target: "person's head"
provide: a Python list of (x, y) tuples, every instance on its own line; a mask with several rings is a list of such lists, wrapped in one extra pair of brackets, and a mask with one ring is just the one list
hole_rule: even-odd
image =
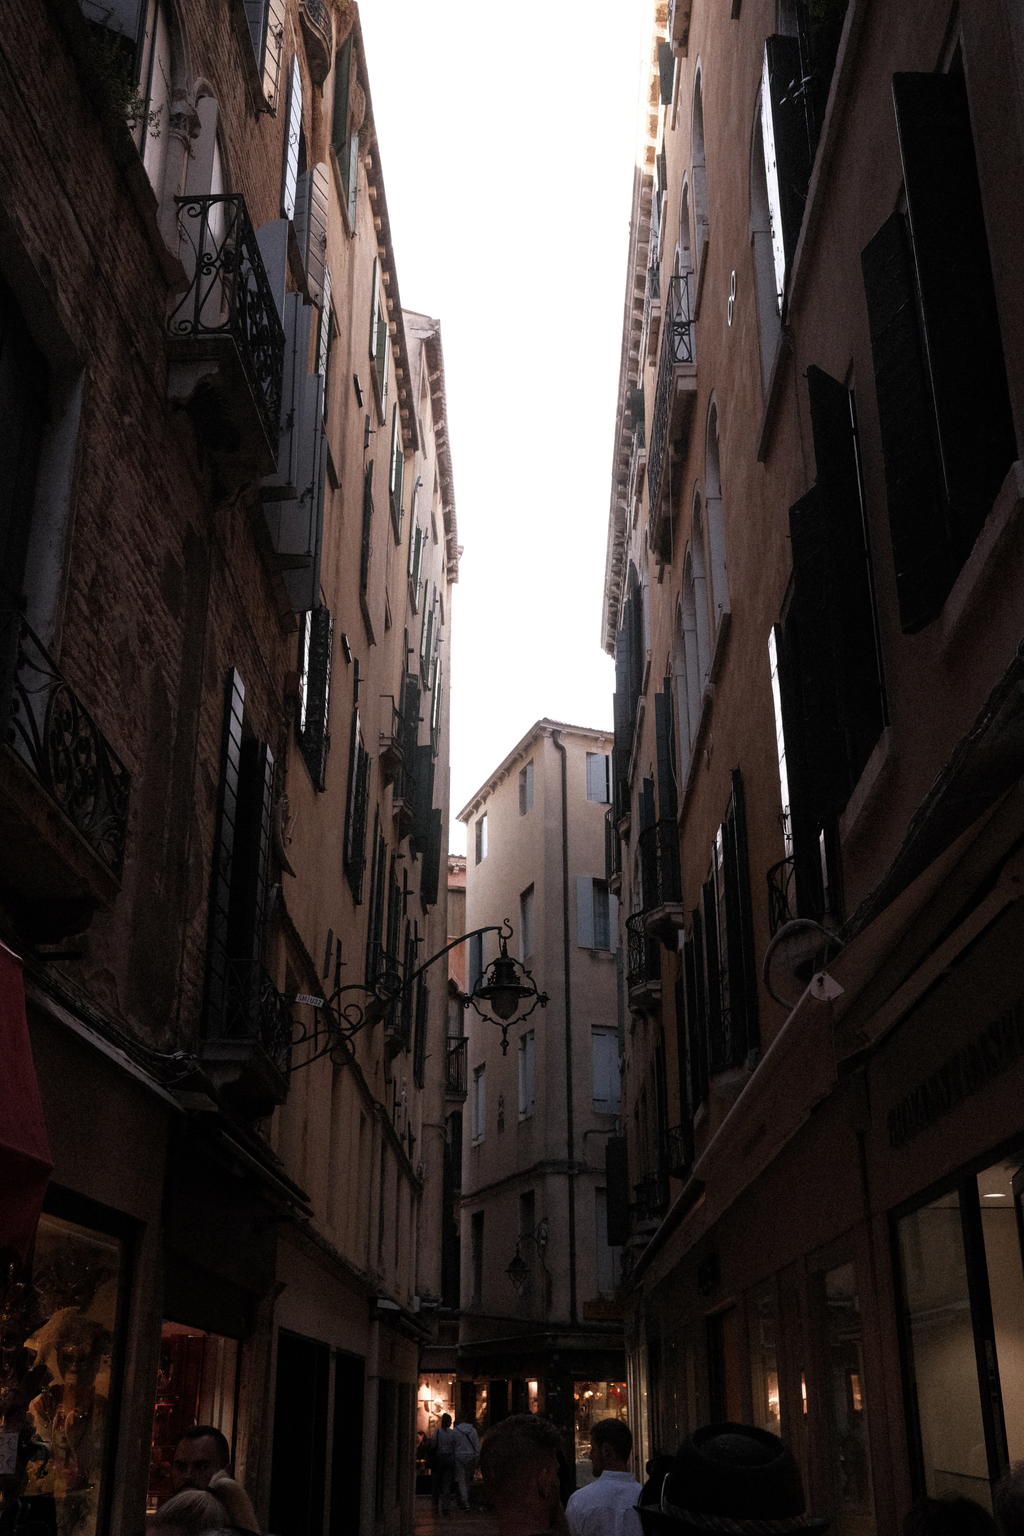
[(632, 1448), (633, 1437), (626, 1423), (618, 1419), (608, 1418), (595, 1423), (590, 1432), (591, 1463), (596, 1478), (604, 1471), (621, 1471), (626, 1470)]
[(207, 1489), (212, 1475), (227, 1467), (230, 1459), (230, 1448), (226, 1438), (220, 1430), (212, 1426), (198, 1425), (184, 1431), (174, 1453), (171, 1472), (173, 1492), (190, 1489)]
[(994, 1513), (1002, 1536), (1024, 1536), (1024, 1461), (1013, 1465), (996, 1484), (993, 1496)]
[(905, 1518), (903, 1526), (904, 1536), (998, 1536), (998, 1528), (992, 1516), (978, 1503), (965, 1497), (953, 1497), (937, 1498), (923, 1497), (914, 1504)]
[(444, 1413), (441, 1418), (441, 1429), (449, 1429), (452, 1424), (452, 1418), (450, 1414)]
[(759, 1428), (725, 1422), (700, 1428), (684, 1441), (667, 1469), (664, 1461), (642, 1490), (638, 1508), (646, 1536), (684, 1536), (707, 1527), (710, 1516), (717, 1531), (736, 1536), (769, 1536), (773, 1529), (789, 1531), (801, 1527), (820, 1532), (831, 1523), (826, 1518), (807, 1516), (800, 1472), (793, 1455), (779, 1438)]
[(547, 1529), (561, 1508), (559, 1488), (559, 1432), (551, 1420), (528, 1413), (509, 1416), (487, 1430), (481, 1443), (480, 1468), (486, 1490), (500, 1517), (516, 1509), (527, 1523), (536, 1523), (536, 1529)]
[(190, 1487), (176, 1493), (162, 1505), (159, 1511), (147, 1525), (147, 1536), (199, 1536), (208, 1532), (223, 1530), (231, 1524), (226, 1509), (214, 1495), (204, 1490)]

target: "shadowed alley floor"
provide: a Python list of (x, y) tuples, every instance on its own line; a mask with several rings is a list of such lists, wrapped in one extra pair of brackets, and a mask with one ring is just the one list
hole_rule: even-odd
[(475, 1507), (464, 1513), (458, 1506), (457, 1502), (453, 1503), (452, 1512), (446, 1517), (434, 1514), (432, 1503), (429, 1495), (417, 1495), (415, 1502), (415, 1536), (450, 1536), (495, 1536), (497, 1524), (492, 1515)]

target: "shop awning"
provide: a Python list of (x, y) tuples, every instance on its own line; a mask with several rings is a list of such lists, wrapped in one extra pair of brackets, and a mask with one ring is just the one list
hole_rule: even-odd
[(21, 959), (0, 943), (0, 1060), (4, 1064), (0, 1076), (0, 1195), (0, 1250), (12, 1248), (24, 1264), (32, 1247), (42, 1203), (52, 1165), (27, 1026)]

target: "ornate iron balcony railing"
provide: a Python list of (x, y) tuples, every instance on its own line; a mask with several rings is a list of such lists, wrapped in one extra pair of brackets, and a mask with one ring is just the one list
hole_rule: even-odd
[(681, 879), (678, 829), (673, 819), (663, 819), (640, 832), (638, 840), (642, 878), (643, 908), (645, 912), (669, 903), (681, 902)]
[(655, 404), (651, 430), (647, 472), (648, 504), (652, 516), (656, 515), (659, 505), (672, 393), (677, 365), (693, 363), (692, 327), (689, 274), (670, 278), (662, 325)]
[(653, 304), (660, 301), (660, 265), (656, 259), (648, 267), (645, 296), (641, 352), (642, 354), (649, 336)]
[(681, 1178), (687, 1174), (693, 1162), (694, 1152), (692, 1124), (683, 1124), (670, 1128), (667, 1133), (666, 1157), (668, 1172), (673, 1176)]
[(234, 959), (228, 962), (226, 1005), (222, 1019), (218, 1020), (216, 1033), (210, 1033), (208, 1038), (258, 1041), (279, 1071), (286, 1077), (290, 1070), (293, 1022), (289, 1005), (276, 988), (261, 964), (255, 961)]
[(660, 943), (646, 933), (643, 913), (635, 913), (626, 919), (627, 945), (627, 987), (631, 990), (655, 982), (661, 982)]
[(660, 1171), (643, 1178), (634, 1188), (636, 1216), (641, 1220), (656, 1218), (661, 1216), (667, 1208), (669, 1201), (669, 1188), (667, 1174)]
[(26, 765), (111, 872), (119, 878), (122, 869), (132, 777), (35, 634), (21, 615), (10, 615), (9, 622), (18, 626), (12, 690), (4, 740)]
[(468, 1083), (467, 1062), (468, 1042), (467, 1038), (449, 1038), (446, 1043), (446, 1071), (445, 1086), (447, 1092), (466, 1096), (468, 1092)]
[(177, 199), (182, 260), (192, 280), (167, 321), (171, 338), (196, 341), (222, 336), (232, 338), (270, 444), (276, 453), (279, 434), (285, 337), (283, 327), (242, 194), (221, 194)]
[(769, 903), (769, 925), (771, 938), (786, 923), (794, 919), (797, 915), (795, 876), (795, 859), (791, 856), (768, 868), (767, 879)]

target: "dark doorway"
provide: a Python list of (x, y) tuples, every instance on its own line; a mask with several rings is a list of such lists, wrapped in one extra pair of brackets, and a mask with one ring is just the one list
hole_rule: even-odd
[(358, 1528), (360, 1519), (364, 1412), (364, 1362), (362, 1358), (338, 1352), (335, 1365), (332, 1472), (330, 1515), (330, 1530), (333, 1536), (344, 1536)]
[(324, 1523), (330, 1350), (328, 1345), (280, 1330), (278, 1344), (269, 1520), (269, 1529), (282, 1536), (321, 1536)]

